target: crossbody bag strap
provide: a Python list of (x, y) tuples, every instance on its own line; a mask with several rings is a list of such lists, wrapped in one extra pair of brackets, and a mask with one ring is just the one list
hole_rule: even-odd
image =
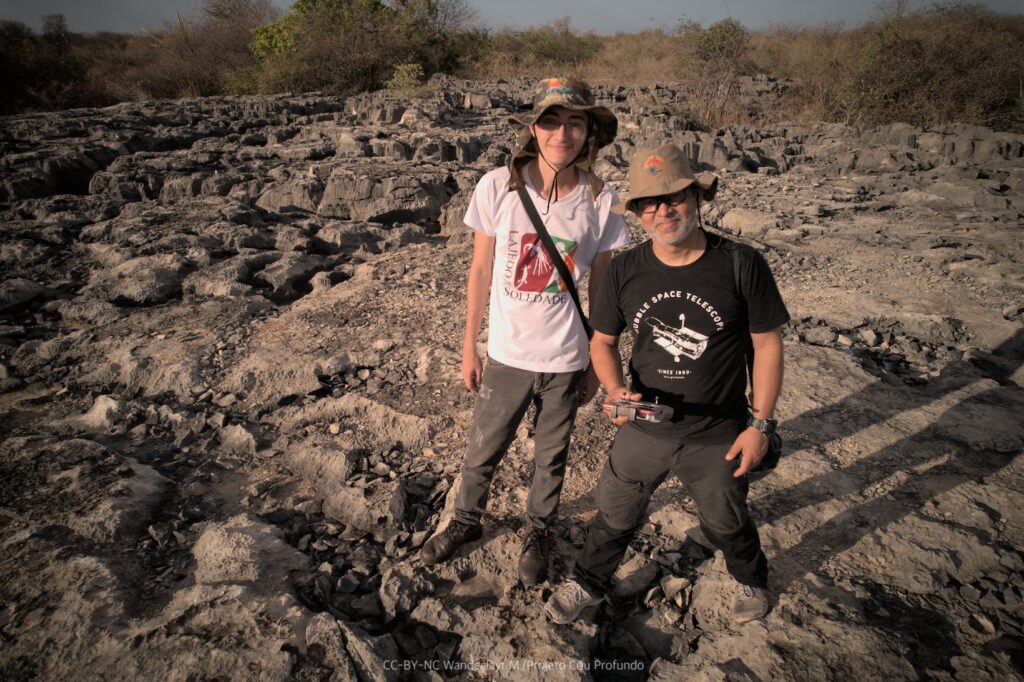
[(549, 257), (552, 261), (567, 289), (576, 307), (588, 339), (592, 338), (593, 332), (583, 311), (573, 278), (552, 239), (546, 229), (540, 216), (525, 187), (521, 186), (516, 188), (522, 203)]

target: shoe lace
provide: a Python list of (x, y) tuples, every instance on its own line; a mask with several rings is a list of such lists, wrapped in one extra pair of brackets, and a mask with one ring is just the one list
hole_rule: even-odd
[(446, 536), (453, 541), (461, 541), (466, 535), (471, 527), (458, 521), (452, 521), (444, 531)]
[(573, 604), (579, 603), (591, 598), (589, 592), (573, 579), (564, 584), (562, 591), (567, 601)]
[(523, 552), (532, 551), (541, 551), (542, 545), (547, 539), (547, 532), (536, 528), (533, 528), (528, 534), (525, 540), (523, 548)]

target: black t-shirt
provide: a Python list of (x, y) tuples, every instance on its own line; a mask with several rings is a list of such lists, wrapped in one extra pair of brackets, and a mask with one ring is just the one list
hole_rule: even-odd
[[(703, 443), (729, 443), (744, 427), (747, 410), (745, 394), (747, 382), (746, 354), (750, 333), (761, 333), (779, 328), (790, 319), (768, 265), (757, 250), (708, 234), (708, 246), (698, 260), (685, 266), (667, 266), (656, 258), (650, 240), (613, 258), (591, 311), (590, 324), (599, 332), (617, 337), (626, 329), (633, 334), (634, 345), (629, 367), (633, 390), (647, 399), (674, 406), (673, 421), (657, 424), (639, 421), (635, 425), (651, 433)], [(736, 288), (732, 249), (738, 249), (740, 293)]]

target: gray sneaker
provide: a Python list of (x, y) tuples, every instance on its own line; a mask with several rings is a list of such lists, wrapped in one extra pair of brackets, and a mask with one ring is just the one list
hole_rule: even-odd
[(604, 598), (590, 592), (575, 580), (570, 580), (565, 583), (550, 597), (545, 606), (545, 612), (552, 621), (558, 624), (568, 624), (576, 620), (584, 609), (601, 603)]
[(737, 625), (762, 618), (768, 613), (767, 589), (738, 584), (739, 589), (736, 594), (733, 615), (733, 623)]

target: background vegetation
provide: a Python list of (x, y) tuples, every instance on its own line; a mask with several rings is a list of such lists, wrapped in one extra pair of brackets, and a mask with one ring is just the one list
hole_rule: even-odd
[[(671, 30), (601, 36), (574, 30), (568, 18), (528, 29), (492, 31), (477, 27), (467, 0), (296, 0), (285, 14), (278, 13), (268, 0), (205, 0), (196, 16), (182, 18), (161, 30), (132, 35), (70, 33), (60, 15), (47, 17), (40, 35), (15, 22), (0, 22), (0, 114), (105, 104), (128, 100), (233, 94), (322, 91), (344, 95), (385, 86), (402, 95), (422, 91), (421, 84), (435, 72), (482, 79), (543, 76), (555, 72), (575, 72), (594, 83), (631, 84), (687, 83), (687, 111), (704, 125), (785, 120), (827, 120), (866, 126), (899, 121), (925, 126), (957, 121), (1024, 132), (1024, 16), (994, 13), (979, 6), (952, 3), (909, 12), (905, 0), (887, 0), (870, 24), (850, 29), (831, 24), (752, 31), (731, 19), (704, 26), (687, 21)], [(787, 86), (752, 108), (740, 85), (751, 80), (785, 79)]]

